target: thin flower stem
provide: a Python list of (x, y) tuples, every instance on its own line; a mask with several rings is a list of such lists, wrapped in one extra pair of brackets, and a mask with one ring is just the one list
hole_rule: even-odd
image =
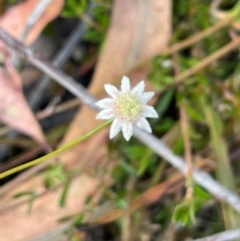
[(58, 149), (44, 156), (27, 163), (16, 167), (9, 170), (0, 174), (0, 179), (4, 178), (15, 173), (25, 169), (43, 162), (73, 147), (86, 140), (90, 137), (97, 133), (106, 127), (110, 124), (111, 124), (112, 120), (109, 120), (104, 123), (96, 128), (85, 135), (77, 139)]

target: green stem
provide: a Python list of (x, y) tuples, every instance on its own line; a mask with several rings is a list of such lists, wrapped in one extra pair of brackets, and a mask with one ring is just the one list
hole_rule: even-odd
[(77, 139), (58, 149), (42, 157), (36, 159), (32, 161), (16, 167), (4, 172), (0, 174), (0, 179), (4, 178), (15, 173), (30, 167), (36, 165), (65, 151), (75, 146), (84, 141), (95, 134), (109, 125), (112, 121), (113, 120), (109, 120), (96, 128), (85, 135)]

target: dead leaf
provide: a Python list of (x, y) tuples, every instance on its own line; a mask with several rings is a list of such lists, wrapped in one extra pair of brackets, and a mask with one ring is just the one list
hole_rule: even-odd
[(21, 81), (19, 75), (16, 71), (14, 67), (12, 66), (10, 58), (8, 57), (3, 68), (0, 68), (0, 86), (1, 84), (0, 93), (0, 117), (1, 121), (18, 130), (30, 136), (40, 143), (45, 144), (45, 138), (32, 112), (29, 108), (23, 95), (21, 85)]
[[(121, 77), (129, 71), (140, 62), (150, 60), (156, 55), (162, 52), (169, 41), (171, 34), (171, 1), (161, 0), (150, 0), (146, 1), (138, 0), (115, 0), (111, 24), (104, 47), (98, 62), (92, 83), (89, 91), (100, 97), (104, 96), (103, 85), (106, 83), (113, 83), (119, 86)], [(91, 172), (104, 166), (108, 160), (107, 143), (109, 140), (109, 131), (105, 129), (82, 144), (59, 156), (59, 161), (65, 164), (69, 168), (87, 168)], [(62, 210), (53, 205), (50, 207), (53, 209), (47, 211), (52, 214), (47, 216), (42, 211), (45, 207), (52, 199), (47, 197), (43, 199), (40, 197), (38, 201), (38, 205), (30, 216), (25, 215), (19, 211), (22, 207), (17, 207), (7, 216), (7, 220), (14, 220), (15, 214), (19, 214), (17, 219), (21, 221), (21, 227), (16, 226), (14, 231), (21, 233), (21, 237), (26, 240), (29, 237), (48, 230), (46, 226), (37, 225), (40, 219), (48, 223), (49, 227), (57, 226), (55, 212), (57, 213)], [(84, 105), (79, 112), (72, 123), (61, 145), (63, 145), (88, 132), (100, 124), (100, 121), (95, 120), (96, 113)], [(131, 72), (130, 77), (133, 85), (143, 79), (147, 80), (148, 66), (144, 66)], [(6, 223), (6, 217), (1, 217), (0, 222), (0, 234), (4, 233), (3, 237), (9, 237), (13, 230), (12, 226), (10, 222)], [(11, 191), (11, 194), (23, 190), (32, 190), (28, 180)], [(75, 190), (78, 195), (77, 200), (81, 205), (86, 197), (86, 193), (82, 194), (80, 188)], [(2, 205), (12, 202), (10, 194), (7, 194)], [(99, 180), (96, 175), (89, 180), (89, 182)], [(147, 82), (147, 91), (154, 88)], [(38, 184), (36, 181), (35, 189), (42, 184), (40, 179)], [(70, 212), (70, 208), (66, 206), (65, 210)], [(14, 238), (10, 241), (18, 241), (19, 239)], [(82, 206), (79, 210), (83, 210)], [(24, 225), (24, 230), (21, 229)]]
[[(4, 66), (0, 67), (0, 120), (13, 128), (18, 130), (23, 133), (30, 136), (38, 142), (47, 146), (44, 135), (40, 127), (26, 101), (22, 92), (20, 75), (15, 69), (11, 61), (11, 55), (8, 51), (3, 43), (0, 43), (1, 57), (1, 63), (4, 63)], [(0, 26), (10, 33), (12, 35), (18, 39), (20, 39), (29, 18), (35, 8), (40, 1), (34, 0), (28, 0), (9, 9), (0, 20)], [(53, 0), (49, 5), (44, 13), (30, 31), (26, 40), (26, 44), (30, 44), (36, 39), (48, 22), (55, 18), (60, 13), (64, 3), (64, 0)]]
[[(0, 241), (14, 241), (27, 240), (34, 235), (39, 235), (43, 231), (49, 230), (57, 225), (59, 220), (63, 218), (68, 216), (75, 215), (79, 212), (84, 209), (86, 197), (92, 194), (95, 190), (97, 185), (97, 181), (91, 178), (86, 175), (82, 175), (72, 181), (68, 194), (67, 207), (59, 208), (59, 201), (62, 190), (60, 188), (56, 191), (49, 192), (34, 201), (32, 211), (30, 214), (28, 211), (28, 203), (18, 206), (19, 207), (11, 210), (5, 213), (1, 213), (0, 226), (1, 233), (0, 237)], [(42, 178), (36, 178), (35, 181), (31, 181), (29, 184), (33, 190), (37, 193), (45, 188), (40, 188), (39, 183), (42, 182)], [(19, 192), (24, 190), (20, 187)], [(2, 206), (2, 199), (1, 204)]]
[[(26, 26), (28, 20), (32, 13), (36, 7), (42, 0), (28, 0), (16, 5), (15, 5), (6, 12), (0, 20), (0, 26), (13, 36), (19, 40)], [(28, 37), (26, 39), (25, 43), (28, 45), (32, 44), (42, 31), (47, 24), (54, 19), (60, 14), (64, 4), (65, 0), (52, 0), (42, 15), (33, 27), (29, 33)]]

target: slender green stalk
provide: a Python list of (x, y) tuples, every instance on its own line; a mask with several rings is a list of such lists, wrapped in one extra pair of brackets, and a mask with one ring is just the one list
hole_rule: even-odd
[(30, 167), (36, 165), (53, 157), (75, 146), (84, 141), (95, 134), (103, 129), (109, 125), (112, 121), (113, 120), (109, 120), (104, 123), (96, 128), (85, 135), (77, 139), (58, 149), (42, 157), (36, 159), (32, 161), (16, 167), (4, 172), (0, 174), (0, 179), (4, 178), (15, 173)]
[[(222, 123), (220, 118), (209, 103), (207, 102), (206, 97), (202, 96), (201, 99), (202, 104), (205, 116), (210, 132), (211, 140), (211, 144), (214, 154), (216, 158), (216, 174), (218, 181), (226, 187), (235, 192), (237, 191), (236, 184), (234, 178), (233, 171), (232, 171), (228, 155), (228, 151), (226, 142), (223, 137), (221, 133), (222, 133)], [(238, 213), (230, 207), (224, 203), (222, 203), (222, 208), (225, 226), (228, 229), (239, 227), (240, 223), (240, 218)]]

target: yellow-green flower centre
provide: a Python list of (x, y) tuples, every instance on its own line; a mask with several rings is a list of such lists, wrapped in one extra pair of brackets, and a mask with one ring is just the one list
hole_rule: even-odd
[(121, 95), (115, 100), (114, 107), (115, 116), (120, 119), (126, 121), (134, 122), (140, 117), (142, 110), (142, 104), (133, 94), (129, 93), (125, 93)]

